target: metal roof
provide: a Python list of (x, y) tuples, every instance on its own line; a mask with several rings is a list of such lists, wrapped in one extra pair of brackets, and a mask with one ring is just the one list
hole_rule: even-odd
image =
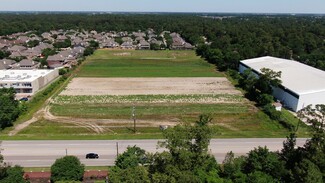
[(280, 71), (282, 72), (281, 76), (282, 84), (285, 88), (290, 90), (300, 95), (321, 92), (325, 92), (325, 72), (321, 70), (315, 68), (301, 63), (296, 61), (285, 59), (278, 58), (267, 56), (264, 57), (249, 59), (241, 61), (241, 63), (249, 67), (259, 73), (260, 73), (260, 69), (264, 68), (268, 68), (276, 72)]
[(53, 71), (54, 70), (0, 70), (0, 81), (1, 83), (8, 82), (31, 82), (35, 80), (40, 77), (43, 77)]

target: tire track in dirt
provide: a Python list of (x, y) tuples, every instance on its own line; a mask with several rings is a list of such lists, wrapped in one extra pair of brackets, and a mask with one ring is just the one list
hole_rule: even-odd
[[(45, 110), (44, 117), (46, 119), (54, 122), (72, 124), (90, 129), (99, 134), (106, 132), (104, 131), (109, 131), (114, 133), (115, 132), (109, 128), (115, 128), (124, 127), (130, 124), (133, 124), (133, 120), (129, 119), (96, 119), (78, 118), (55, 116), (50, 112), (50, 106), (47, 106)], [(173, 126), (177, 125), (180, 121), (178, 119), (164, 120), (155, 120), (151, 119), (141, 120), (137, 119), (137, 127), (158, 127), (161, 125)]]

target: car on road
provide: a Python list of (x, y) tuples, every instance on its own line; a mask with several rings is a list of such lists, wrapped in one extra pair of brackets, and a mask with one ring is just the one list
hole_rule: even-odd
[(86, 159), (98, 159), (99, 157), (99, 155), (95, 153), (89, 153), (87, 154), (86, 155)]
[(30, 100), (26, 97), (22, 97), (24, 98), (20, 98), (19, 101), (26, 101)]

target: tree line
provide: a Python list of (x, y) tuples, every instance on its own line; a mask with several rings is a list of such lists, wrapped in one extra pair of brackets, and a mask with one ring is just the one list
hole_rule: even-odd
[[(202, 17), (198, 14), (153, 14), (149, 15), (133, 14), (45, 14), (0, 14), (0, 35), (8, 35), (16, 32), (33, 31), (38, 34), (52, 30), (65, 29), (89, 30), (104, 31), (132, 31), (145, 30), (152, 27), (158, 33), (165, 31), (178, 32), (190, 43), (198, 46), (198, 53), (212, 63), (217, 63), (220, 69), (237, 68), (239, 60), (257, 57), (266, 55), (297, 60), (320, 69), (325, 70), (325, 17), (303, 16), (285, 16), (241, 15), (220, 19), (215, 19)], [(206, 41), (209, 45), (204, 44)]]

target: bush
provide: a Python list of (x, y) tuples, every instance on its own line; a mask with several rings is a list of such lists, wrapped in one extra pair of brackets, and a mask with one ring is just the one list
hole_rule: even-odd
[(84, 172), (84, 165), (80, 163), (80, 161), (77, 157), (73, 156), (65, 156), (65, 157), (58, 159), (55, 162), (51, 167), (51, 180), (52, 182), (63, 181), (82, 181)]
[(268, 104), (271, 104), (274, 100), (273, 101), (273, 96), (272, 96), (268, 94), (262, 94), (257, 97), (257, 101), (260, 106), (264, 106)]
[(95, 49), (95, 48), (88, 46), (90, 47), (86, 47), (84, 52), (83, 56), (88, 56), (94, 53)]
[(64, 68), (60, 69), (59, 70), (59, 75), (63, 75), (67, 73), (68, 71), (68, 69)]
[(280, 119), (279, 122), (282, 126), (290, 131), (293, 131), (295, 128), (296, 127), (284, 119)]
[(273, 120), (280, 121), (281, 119), (281, 113), (280, 111), (276, 111), (276, 109), (271, 105), (273, 104), (268, 104), (263, 107), (263, 111)]
[(6, 177), (2, 179), (0, 177), (0, 182), (3, 183), (23, 183), (27, 182), (23, 179), (23, 175), (24, 173), (22, 167), (16, 166), (14, 167), (7, 167), (6, 170)]
[(232, 77), (233, 79), (238, 80), (242, 77), (241, 76), (237, 70), (229, 69), (227, 71), (228, 75)]

